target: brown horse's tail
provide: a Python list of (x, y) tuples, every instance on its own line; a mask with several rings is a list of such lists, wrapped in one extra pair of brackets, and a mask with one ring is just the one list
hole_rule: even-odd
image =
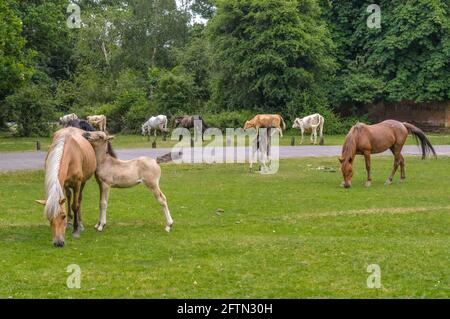
[(428, 139), (423, 131), (417, 127), (409, 123), (404, 122), (403, 124), (414, 137), (418, 145), (420, 141), (420, 143), (422, 150), (422, 159), (425, 159), (426, 155), (430, 154), (431, 153), (436, 157), (437, 155), (431, 143)]
[(172, 157), (172, 153), (168, 153), (164, 155), (157, 157), (156, 161), (157, 161), (158, 164), (164, 163), (168, 163), (174, 160), (175, 159), (179, 159), (181, 157), (182, 153), (181, 150), (177, 155), (173, 156)]

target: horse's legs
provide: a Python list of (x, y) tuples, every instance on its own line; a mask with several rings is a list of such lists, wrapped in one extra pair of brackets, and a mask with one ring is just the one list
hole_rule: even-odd
[(401, 173), (401, 177), (400, 181), (403, 182), (405, 179), (406, 178), (405, 169), (404, 157), (400, 154), (399, 157), (400, 155), (400, 163)]
[(99, 184), (100, 192), (100, 201), (99, 208), (100, 212), (99, 217), (99, 221), (95, 226), (96, 230), (101, 232), (106, 224), (106, 214), (108, 203), (109, 194), (110, 190), (110, 186), (105, 183), (100, 182)]
[(303, 144), (304, 138), (304, 130), (305, 129), (301, 128), (301, 140), (300, 144)]
[(79, 237), (80, 233), (80, 229), (79, 224), (80, 220), (79, 203), (79, 199), (81, 187), (81, 182), (77, 182), (74, 188), (73, 189), (74, 191), (73, 196), (72, 209), (74, 214), (73, 231), (73, 237)]
[(400, 151), (401, 153), (401, 148), (397, 148), (394, 146), (390, 148), (392, 153), (394, 154), (394, 163), (393, 168), (391, 174), (388, 178), (385, 183), (385, 185), (389, 185), (392, 184), (393, 178), (400, 164), (401, 160), (401, 156)]
[(370, 152), (366, 151), (368, 152), (364, 152), (364, 156), (365, 160), (367, 175), (367, 181), (365, 185), (366, 187), (370, 187), (371, 185), (372, 180), (371, 173), (371, 161)]
[(80, 232), (84, 230), (84, 226), (82, 222), (81, 213), (81, 208), (82, 196), (85, 185), (85, 183), (82, 183), (80, 187), (80, 189), (78, 201), (78, 215), (79, 219), (78, 220)]
[(72, 201), (71, 203), (72, 197), (72, 192), (70, 188), (69, 187), (65, 187), (66, 196), (67, 198), (68, 214), (68, 218), (67, 225), (68, 227), (72, 227), (73, 225), (73, 216), (71, 208)]
[(169, 233), (173, 224), (173, 220), (170, 214), (170, 212), (167, 204), (167, 200), (165, 196), (161, 191), (159, 187), (159, 181), (157, 180), (158, 181), (153, 181), (145, 182), (145, 185), (150, 189), (161, 206), (161, 207), (166, 219), (166, 222), (165, 231)]

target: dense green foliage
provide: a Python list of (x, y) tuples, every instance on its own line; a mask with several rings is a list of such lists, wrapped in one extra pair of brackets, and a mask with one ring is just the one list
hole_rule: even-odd
[(450, 2), (445, 0), (397, 1), (387, 0), (377, 1), (381, 9), (381, 28), (370, 29), (366, 26), (368, 1), (340, 1), (338, 5), (330, 1), (322, 1), (326, 18), (332, 31), (333, 40), (337, 47), (336, 56), (339, 66), (332, 91), (338, 104), (359, 105), (380, 100), (393, 101), (412, 100), (420, 102), (427, 101), (441, 101), (450, 99)]
[[(0, 130), (8, 122), (18, 122), (20, 135), (47, 135), (52, 122), (62, 114), (74, 112), (83, 117), (94, 112), (108, 115), (110, 131), (137, 132), (142, 122), (152, 115), (162, 112), (170, 117), (182, 114), (201, 114), (223, 128), (225, 118), (230, 118), (230, 127), (258, 112), (281, 113), (288, 123), (296, 117), (318, 111), (326, 115), (328, 133), (344, 132), (357, 118), (344, 119), (339, 118), (338, 111), (359, 116), (362, 105), (381, 101), (444, 101), (450, 99), (450, 3), (444, 0), (396, 1), (380, 0), (381, 14), (381, 29), (371, 29), (366, 26), (368, 1), (292, 0), (192, 0), (179, 2), (163, 0), (82, 0), (76, 1), (81, 9), (81, 28), (70, 28), (66, 25), (68, 0), (3, 0), (0, 4)], [(26, 119), (28, 110), (43, 109)]]

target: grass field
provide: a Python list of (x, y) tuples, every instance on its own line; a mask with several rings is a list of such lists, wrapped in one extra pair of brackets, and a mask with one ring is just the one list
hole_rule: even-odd
[[(36, 143), (38, 140), (41, 144), (41, 149), (46, 151), (51, 143), (51, 138), (44, 138), (40, 137), (32, 138), (13, 138), (4, 133), (0, 135), (0, 152), (29, 151), (36, 150)], [(119, 149), (128, 148), (150, 148), (153, 140), (153, 136), (149, 142), (146, 137), (138, 135), (131, 135), (117, 134), (114, 143), (115, 148)], [(450, 135), (446, 134), (427, 134), (432, 144), (437, 145), (450, 144)], [(280, 139), (280, 145), (286, 146), (291, 145), (291, 140), (294, 136), (296, 146), (300, 146), (300, 136), (292, 131), (289, 131), (284, 137)], [(324, 135), (325, 145), (342, 145), (345, 137), (344, 135)], [(167, 148), (172, 147), (179, 141), (175, 140), (170, 140), (170, 135), (165, 142), (161, 137), (158, 138), (157, 143), (157, 148)], [(305, 135), (304, 145), (310, 145), (309, 135)], [(407, 144), (415, 144), (414, 139), (410, 136), (407, 141)], [(205, 141), (204, 145), (211, 143), (211, 141)]]
[[(86, 228), (79, 239), (74, 239), (67, 232), (65, 249), (53, 248), (48, 223), (43, 216), (43, 208), (32, 201), (44, 197), (43, 171), (0, 174), (0, 298), (113, 298), (117, 297), (182, 298), (281, 298), (341, 298), (345, 297), (362, 298), (450, 298), (450, 167), (448, 158), (422, 161), (415, 157), (406, 158), (407, 181), (399, 184), (398, 175), (391, 187), (382, 185), (392, 166), (392, 157), (378, 157), (373, 160), (374, 182), (371, 188), (364, 188), (364, 164), (362, 158), (357, 159), (353, 186), (349, 191), (339, 187), (341, 179), (335, 158), (310, 158), (281, 161), (279, 174), (273, 175), (249, 174), (247, 165), (164, 165), (161, 186), (167, 197), (175, 223), (173, 231), (168, 234), (163, 231), (164, 219), (155, 200), (143, 186), (112, 191), (109, 206), (108, 223), (103, 233), (97, 233), (93, 227), (98, 217), (98, 191), (94, 179), (89, 182), (84, 194), (83, 217)], [(81, 267), (81, 289), (68, 289), (66, 266), (75, 263)], [(366, 284), (368, 264), (378, 264), (381, 268), (381, 289), (369, 289)], [(335, 174), (318, 170), (322, 166), (337, 168)]]

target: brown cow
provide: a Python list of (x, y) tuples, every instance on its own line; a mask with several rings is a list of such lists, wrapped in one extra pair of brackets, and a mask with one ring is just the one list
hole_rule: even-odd
[(276, 128), (280, 133), (281, 137), (283, 136), (282, 132), (281, 123), (283, 124), (283, 129), (287, 128), (286, 127), (285, 123), (281, 115), (275, 114), (258, 114), (253, 118), (245, 123), (244, 129), (255, 128), (257, 132), (260, 128)]

